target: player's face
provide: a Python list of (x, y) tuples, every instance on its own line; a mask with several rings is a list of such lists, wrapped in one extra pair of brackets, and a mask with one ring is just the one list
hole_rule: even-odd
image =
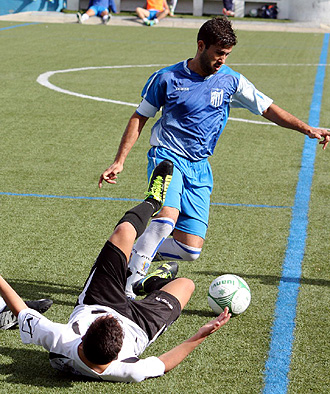
[(200, 67), (203, 73), (207, 76), (218, 72), (222, 65), (225, 64), (226, 59), (231, 52), (233, 47), (227, 48), (222, 48), (218, 45), (212, 45), (207, 49), (205, 48), (205, 44), (200, 40), (199, 45), (200, 56), (199, 57)]

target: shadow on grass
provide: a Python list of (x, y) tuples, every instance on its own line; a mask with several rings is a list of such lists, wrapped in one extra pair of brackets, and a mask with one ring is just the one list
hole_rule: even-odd
[[(322, 279), (312, 279), (303, 277), (299, 278), (287, 277), (282, 277), (271, 275), (255, 275), (243, 273), (234, 272), (233, 274), (237, 275), (245, 279), (251, 278), (252, 279), (259, 279), (261, 283), (268, 285), (273, 285), (277, 286), (281, 280), (284, 282), (298, 283), (308, 285), (327, 287), (330, 287), (330, 281)], [(215, 278), (228, 272), (212, 271), (196, 271), (195, 273), (200, 275), (211, 276)]]
[(34, 387), (50, 387), (48, 388), (57, 387), (72, 387), (72, 380), (69, 376), (61, 375), (59, 379), (59, 374), (57, 371), (53, 370), (49, 363), (48, 357), (48, 353), (43, 350), (38, 350), (27, 348), (16, 349), (8, 347), (0, 346), (0, 354), (7, 356), (8, 358), (12, 359), (12, 363), (8, 364), (0, 363), (0, 374), (7, 376), (3, 379), (6, 383), (15, 384), (33, 384)]
[(20, 348), (15, 349), (8, 347), (0, 346), (0, 354), (12, 359), (12, 363), (0, 363), (0, 378), (2, 374), (6, 377), (1, 381), (11, 384), (18, 384), (33, 385), (33, 387), (60, 388), (71, 388), (75, 382), (101, 382), (97, 380), (87, 377), (63, 373), (52, 368), (49, 362), (48, 353), (42, 349)]
[(190, 309), (185, 309), (182, 311), (182, 315), (193, 316), (198, 316), (208, 318), (214, 318), (215, 316), (214, 312), (210, 310), (198, 310), (194, 309), (188, 310)]
[[(55, 304), (74, 306), (76, 299), (82, 290), (82, 286), (67, 285), (43, 281), (39, 281), (25, 280), (6, 278), (7, 281), (24, 300), (30, 300), (46, 298), (51, 298)], [(71, 302), (64, 302), (61, 298), (61, 301), (56, 301), (56, 293), (62, 296), (65, 295), (73, 296), (75, 301)]]

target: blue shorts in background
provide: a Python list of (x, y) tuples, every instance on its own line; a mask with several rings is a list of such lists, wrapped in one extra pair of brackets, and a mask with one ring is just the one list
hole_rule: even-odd
[(147, 19), (150, 20), (151, 20), (155, 19), (157, 14), (159, 11), (157, 10), (147, 10), (149, 11), (149, 15)]
[(105, 11), (109, 11), (108, 10), (106, 7), (100, 6), (94, 6), (94, 5), (89, 8), (94, 11), (96, 17), (97, 16), (101, 16), (101, 13)]

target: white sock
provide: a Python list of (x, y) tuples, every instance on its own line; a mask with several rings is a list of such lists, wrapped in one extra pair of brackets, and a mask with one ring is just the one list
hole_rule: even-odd
[(202, 248), (198, 248), (186, 245), (172, 238), (167, 238), (160, 246), (158, 251), (162, 256), (165, 260), (176, 260), (193, 261), (197, 259), (200, 255)]
[(1, 296), (0, 299), (0, 312), (2, 312), (6, 305), (6, 304), (3, 298)]
[(148, 18), (144, 17), (146, 18), (143, 18), (143, 21), (144, 23), (148, 21)]
[(159, 22), (159, 21), (156, 17), (154, 20), (155, 24), (158, 24)]
[(88, 20), (89, 18), (88, 13), (87, 15), (86, 13), (82, 15), (81, 20), (84, 21)]
[(156, 253), (159, 247), (173, 230), (175, 223), (172, 219), (163, 217), (161, 218), (153, 219), (143, 234), (136, 243), (133, 248), (131, 258), (128, 266), (132, 273), (132, 275), (128, 277), (125, 291), (128, 296), (133, 297), (132, 284), (140, 279), (147, 274), (149, 268), (152, 260)]

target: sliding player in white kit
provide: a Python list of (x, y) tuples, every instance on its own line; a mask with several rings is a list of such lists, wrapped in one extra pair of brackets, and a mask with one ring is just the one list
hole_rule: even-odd
[(5, 280), (0, 275), (0, 294), (14, 314), (18, 316), (20, 332), (23, 343), (40, 345), (50, 352), (50, 361), (52, 366), (60, 370), (101, 380), (128, 382), (138, 382), (147, 378), (160, 376), (177, 366), (180, 362), (211, 334), (227, 323), (230, 318), (227, 307), (222, 314), (199, 329), (195, 335), (159, 357), (152, 356), (142, 359), (138, 357), (145, 349), (178, 318), (183, 308), (189, 300), (194, 290), (194, 284), (190, 279), (182, 278), (174, 279), (177, 271), (177, 263), (166, 263), (153, 273), (145, 277), (140, 283), (140, 290), (148, 294), (144, 299), (136, 301), (128, 299), (125, 294), (125, 287), (127, 276), (127, 264), (135, 239), (142, 234), (149, 220), (162, 206), (173, 171), (173, 163), (164, 160), (155, 169), (151, 178), (146, 199), (140, 204), (127, 212), (119, 222), (110, 238), (101, 251), (93, 267), (67, 324), (54, 323), (34, 310), (30, 309)]

